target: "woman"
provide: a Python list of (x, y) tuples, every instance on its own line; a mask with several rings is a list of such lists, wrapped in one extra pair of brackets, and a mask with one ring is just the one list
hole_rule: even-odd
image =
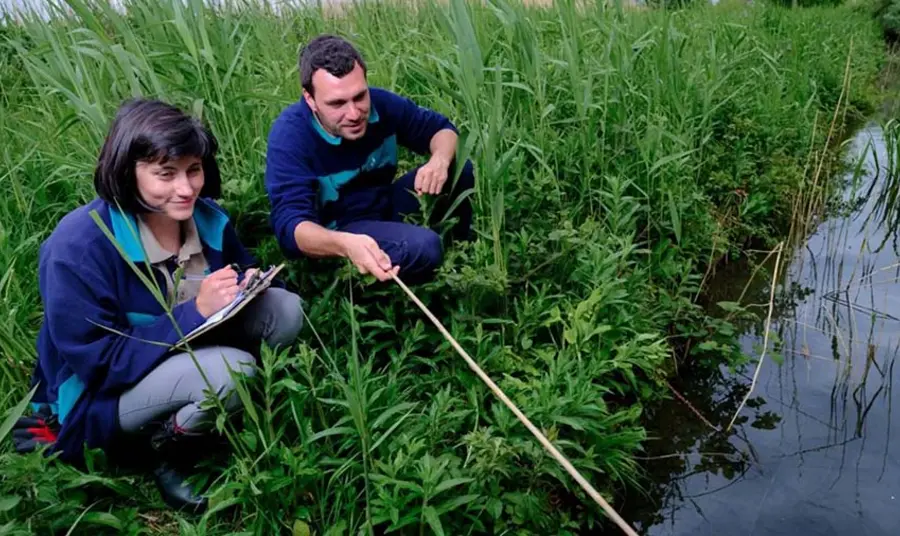
[[(133, 99), (119, 110), (100, 154), (93, 181), (98, 198), (66, 215), (40, 249), (39, 282), (45, 312), (38, 340), (38, 357), (33, 380), (40, 384), (33, 400), (48, 409), (59, 426), (51, 449), (70, 462), (83, 459), (83, 447), (103, 449), (112, 458), (128, 458), (135, 440), (153, 447), (156, 480), (164, 499), (172, 506), (203, 511), (207, 502), (186, 486), (180, 468), (197, 460), (188, 454), (204, 454), (199, 442), (214, 428), (215, 410), (203, 403), (207, 392), (216, 393), (227, 411), (239, 407), (230, 370), (252, 375), (260, 341), (272, 346), (291, 344), (302, 326), (301, 299), (276, 284), (257, 297), (236, 316), (191, 345), (203, 375), (188, 352), (170, 346), (233, 300), (254, 269), (240, 277), (232, 265), (246, 269), (256, 263), (241, 244), (225, 212), (210, 199), (220, 196), (220, 176), (215, 157), (218, 142), (199, 122), (164, 102)], [(178, 328), (128, 262), (144, 274), (151, 272), (168, 303)], [(104, 226), (116, 241), (104, 233)]]

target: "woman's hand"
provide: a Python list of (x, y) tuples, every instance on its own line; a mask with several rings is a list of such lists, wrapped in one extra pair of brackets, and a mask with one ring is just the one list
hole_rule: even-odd
[(198, 312), (206, 318), (223, 308), (234, 300), (240, 289), (237, 274), (229, 265), (212, 273), (202, 281), (196, 300)]
[(239, 286), (241, 290), (245, 290), (248, 284), (256, 273), (261, 271), (257, 268), (250, 268), (244, 272), (244, 277)]

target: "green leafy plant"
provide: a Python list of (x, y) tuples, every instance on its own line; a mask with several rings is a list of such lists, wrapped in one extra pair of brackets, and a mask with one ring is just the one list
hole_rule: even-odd
[[(53, 0), (49, 22), (27, 13), (22, 23), (0, 25), (0, 181), (6, 194), (0, 198), (0, 377), (11, 407), (25, 396), (41, 314), (36, 271), (38, 246), (65, 213), (93, 196), (90, 177), (109, 121), (121, 101), (137, 94), (163, 98), (206, 119), (221, 142), (224, 200), (243, 239), (265, 264), (282, 260), (269, 228), (263, 181), (266, 132), (281, 109), (299, 97), (295, 52), (303, 41), (326, 30), (351, 37), (366, 56), (371, 84), (393, 89), (450, 116), (462, 131), (458, 157), (474, 161), (476, 242), (448, 247), (438, 278), (415, 292), (504, 391), (611, 502), (625, 489), (643, 486), (638, 455), (647, 439), (641, 419), (659, 403), (672, 403), (666, 381), (681, 358), (712, 365), (741, 363), (736, 325), (753, 317), (741, 303), (702, 304), (708, 273), (722, 260), (740, 256), (749, 242), (773, 244), (788, 226), (797, 206), (824, 188), (807, 166), (828, 150), (826, 121), (839, 108), (840, 129), (872, 108), (874, 78), (884, 58), (880, 33), (868, 14), (846, 7), (779, 8), (768, 5), (699, 4), (678, 10), (634, 9), (563, 1), (541, 8), (505, 0), (407, 5), (386, 2), (280, 9), (245, 1), (125, 1), (122, 10), (88, 0)], [(144, 479), (98, 470), (82, 473), (38, 456), (0, 455), (0, 518), (11, 533), (29, 534), (60, 530), (93, 534), (101, 524), (121, 533), (248, 534), (574, 534), (599, 530), (606, 518), (397, 289), (360, 280), (346, 264), (297, 261), (287, 267), (285, 280), (307, 300), (307, 328), (294, 346), (262, 354), (259, 375), (239, 380), (241, 415), (219, 423), (234, 448), (226, 460), (212, 461), (212, 509), (200, 519), (160, 513)], [(401, 167), (418, 163), (403, 151)]]

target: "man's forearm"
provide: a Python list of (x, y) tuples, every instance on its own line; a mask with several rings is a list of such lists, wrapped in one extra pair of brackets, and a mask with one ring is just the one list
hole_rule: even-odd
[(304, 253), (312, 257), (346, 257), (347, 253), (345, 240), (346, 233), (330, 230), (310, 221), (304, 221), (298, 225), (294, 230), (294, 238), (299, 249)]
[(399, 272), (400, 266), (393, 266), (389, 257), (371, 236), (330, 230), (310, 221), (305, 221), (295, 226), (294, 235), (298, 248), (307, 255), (313, 257), (341, 257), (349, 259), (362, 274), (371, 274), (381, 281), (387, 281), (391, 275)]
[(452, 162), (456, 155), (458, 135), (452, 130), (448, 129), (444, 129), (437, 132), (432, 138), (430, 142), (430, 151), (433, 158), (439, 158), (448, 165)]

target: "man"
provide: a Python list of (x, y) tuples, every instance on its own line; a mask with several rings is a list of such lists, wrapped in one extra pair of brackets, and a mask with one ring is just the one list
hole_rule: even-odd
[[(461, 193), (475, 186), (471, 162), (466, 161), (455, 183), (458, 131), (446, 117), (391, 92), (368, 85), (366, 65), (354, 46), (339, 37), (324, 35), (313, 39), (301, 52), (299, 62), (303, 99), (285, 109), (274, 123), (268, 139), (266, 187), (271, 206), (271, 220), (282, 251), (289, 259), (305, 255), (312, 258), (341, 257), (350, 259), (362, 274), (372, 274), (381, 282), (398, 273), (407, 280), (428, 280), (443, 260), (441, 237), (434, 230), (403, 222), (404, 216), (419, 211), (421, 195), (439, 195), (430, 223), (441, 220)], [(398, 144), (420, 155), (430, 155), (429, 161), (395, 181)], [(454, 239), (469, 240), (472, 212), (468, 199), (463, 199), (449, 217), (459, 218), (451, 234)]]

